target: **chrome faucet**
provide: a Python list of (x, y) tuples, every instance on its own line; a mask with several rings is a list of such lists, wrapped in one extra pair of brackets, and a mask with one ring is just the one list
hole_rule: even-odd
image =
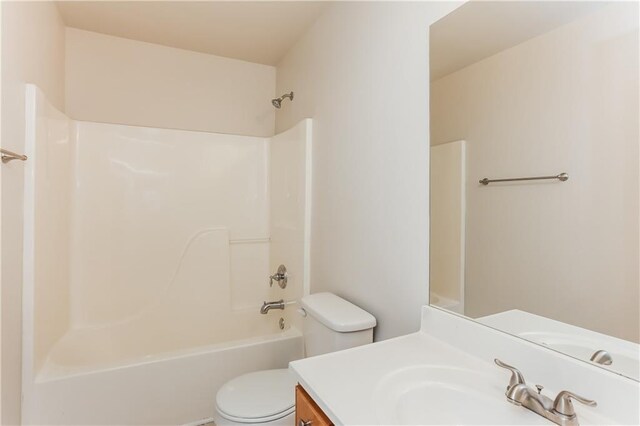
[(284, 310), (285, 308), (285, 304), (283, 299), (280, 299), (282, 300), (271, 302), (263, 302), (263, 304), (260, 310), (261, 315), (262, 314), (266, 314), (268, 313), (270, 309), (277, 309)]
[(537, 385), (535, 390), (527, 385), (521, 372), (517, 369), (495, 358), (495, 363), (501, 367), (511, 371), (512, 374), (505, 394), (509, 402), (528, 409), (545, 418), (561, 426), (579, 426), (578, 420), (572, 402), (573, 399), (583, 404), (594, 407), (598, 405), (595, 401), (586, 399), (569, 391), (561, 391), (553, 401), (541, 393), (543, 388), (541, 385)]

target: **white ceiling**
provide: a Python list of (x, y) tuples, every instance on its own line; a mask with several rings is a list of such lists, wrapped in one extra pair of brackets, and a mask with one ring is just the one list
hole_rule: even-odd
[(518, 44), (568, 23), (610, 3), (593, 1), (476, 1), (472, 0), (432, 25), (430, 31), (430, 57), (431, 81), (435, 80)]
[(66, 26), (131, 39), (269, 65), (275, 65), (303, 33), (314, 23), (326, 4), (320, 1), (118, 1), (62, 1), (57, 4)]

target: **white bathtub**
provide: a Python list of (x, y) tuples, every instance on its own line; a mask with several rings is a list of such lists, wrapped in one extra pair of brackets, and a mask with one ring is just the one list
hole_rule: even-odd
[[(277, 324), (281, 314), (268, 314), (270, 326), (265, 328), (263, 317), (253, 322), (255, 336), (249, 338), (247, 329), (235, 330), (239, 339), (165, 352), (154, 352), (143, 344), (135, 345), (135, 338), (145, 340), (135, 329), (131, 335), (122, 332), (106, 331), (101, 335), (95, 331), (72, 334), (60, 341), (37, 376), (24, 407), (24, 424), (49, 424), (70, 425), (74, 424), (129, 425), (177, 425), (204, 422), (212, 417), (215, 408), (215, 394), (222, 384), (235, 376), (255, 370), (286, 367), (288, 362), (303, 357), (303, 342), (301, 333), (293, 326), (281, 332)], [(246, 317), (241, 326), (246, 327), (249, 321)]]
[[(263, 300), (297, 300), (308, 291), (308, 177), (310, 124), (308, 120), (280, 135), (264, 138), (74, 121), (55, 109), (35, 86), (27, 85), (27, 121), (25, 147), (29, 160), (25, 165), (25, 203), (23, 305), (22, 419), (24, 424), (178, 425), (212, 418), (217, 388), (232, 377), (255, 370), (286, 367), (289, 361), (303, 357), (303, 343), (293, 306), (262, 315), (258, 312)], [(289, 270), (288, 288), (270, 287), (268, 277), (283, 262)], [(287, 319), (284, 331), (279, 328), (279, 318)]]
[[(279, 318), (286, 318), (294, 308), (290, 307), (285, 311), (272, 311), (267, 315), (261, 315), (257, 309), (227, 312), (219, 312), (204, 309), (196, 310), (189, 316), (178, 318), (159, 315), (142, 316), (134, 320), (103, 327), (91, 327), (69, 330), (53, 347), (42, 366), (36, 374), (36, 381), (40, 382), (52, 380), (61, 377), (162, 359), (166, 359), (168, 353), (173, 357), (194, 352), (194, 348), (204, 348), (208, 351), (219, 348), (228, 348), (231, 342), (270, 340), (282, 333), (279, 327)], [(285, 328), (289, 328), (285, 320)]]

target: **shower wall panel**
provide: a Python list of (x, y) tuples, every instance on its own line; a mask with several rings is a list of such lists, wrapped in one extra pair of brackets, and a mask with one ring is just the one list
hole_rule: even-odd
[[(34, 286), (26, 286), (30, 293), (23, 298), (25, 319), (27, 326), (23, 327), (26, 333), (36, 332), (34, 338), (24, 339), (28, 346), (33, 345), (33, 349), (25, 351), (24, 358), (40, 366), (48, 352), (69, 327), (69, 307), (70, 303), (69, 278), (70, 247), (69, 243), (71, 210), (70, 205), (71, 194), (73, 145), (69, 132), (70, 120), (51, 105), (37, 87), (28, 84), (26, 102), (27, 106), (25, 148), (29, 160), (25, 162), (25, 174), (32, 184), (25, 186), (25, 233), (24, 260), (25, 282), (33, 282)], [(33, 321), (33, 327), (28, 326)]]
[(275, 272), (280, 264), (284, 264), (288, 271), (288, 287), (283, 291), (275, 284), (272, 292), (274, 300), (284, 297), (288, 300), (295, 300), (309, 293), (309, 247), (311, 180), (311, 156), (312, 124), (310, 119), (305, 119), (292, 128), (273, 137), (270, 146), (270, 222), (271, 236), (270, 271)]
[[(230, 246), (243, 243), (256, 244), (251, 257), (238, 266), (267, 274), (263, 269), (268, 255), (268, 244), (251, 243), (246, 240), (269, 240), (267, 176), (268, 158), (268, 139), (263, 138), (82, 122), (75, 122), (77, 143), (75, 192), (73, 209), (71, 286), (73, 324), (85, 327), (131, 320), (157, 306), (173, 292), (175, 286), (188, 286), (194, 290), (189, 296), (195, 301), (207, 301), (207, 309), (228, 310), (231, 305), (230, 275), (242, 276), (243, 272), (231, 272)], [(215, 265), (208, 271), (201, 271), (201, 265)], [(188, 315), (175, 307), (174, 316)]]

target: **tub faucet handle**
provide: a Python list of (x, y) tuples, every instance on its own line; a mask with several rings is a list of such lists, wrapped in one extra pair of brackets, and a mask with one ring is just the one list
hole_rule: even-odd
[(287, 286), (288, 276), (286, 266), (281, 264), (278, 268), (276, 273), (270, 276), (270, 287), (272, 287), (274, 281), (278, 282), (278, 285), (283, 289)]

